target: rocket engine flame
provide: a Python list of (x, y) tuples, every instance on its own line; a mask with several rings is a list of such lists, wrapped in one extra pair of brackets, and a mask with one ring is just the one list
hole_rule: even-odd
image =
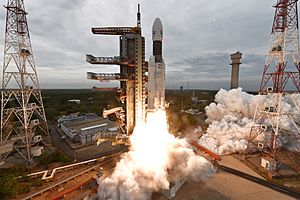
[(111, 176), (105, 179), (100, 183), (98, 191), (99, 199), (110, 199), (115, 200), (119, 199), (126, 200), (137, 200), (150, 199), (152, 192), (159, 191), (163, 189), (169, 189), (170, 182), (178, 180), (182, 176), (195, 179), (193, 180), (203, 180), (213, 175), (214, 171), (213, 165), (204, 158), (195, 154), (190, 145), (185, 139), (176, 138), (168, 132), (166, 117), (166, 113), (162, 110), (157, 111), (152, 113), (148, 113), (147, 124), (135, 128), (130, 140), (132, 146), (129, 152), (125, 153), (122, 158), (117, 164), (115, 169)]

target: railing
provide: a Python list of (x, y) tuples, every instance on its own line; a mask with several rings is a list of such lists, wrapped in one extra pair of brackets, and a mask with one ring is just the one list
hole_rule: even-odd
[(87, 78), (89, 79), (101, 81), (108, 81), (113, 80), (126, 81), (127, 79), (126, 77), (122, 77), (120, 73), (99, 73), (87, 72)]
[(112, 35), (122, 35), (130, 33), (136, 34), (140, 34), (141, 33), (141, 29), (138, 27), (101, 27), (97, 28), (92, 28), (92, 33), (95, 34)]

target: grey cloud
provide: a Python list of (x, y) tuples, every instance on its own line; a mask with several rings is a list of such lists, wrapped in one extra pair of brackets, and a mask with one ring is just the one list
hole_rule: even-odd
[[(171, 63), (172, 69), (178, 66), (186, 66), (182, 71), (171, 70), (167, 72), (167, 78), (169, 82), (169, 85), (174, 82), (178, 84), (185, 83), (189, 82), (190, 86), (196, 88), (216, 89), (223, 88), (228, 89), (230, 80), (231, 73), (231, 69), (230, 62), (231, 64), (230, 54), (224, 53), (216, 53), (212, 54), (204, 54), (200, 56), (192, 58), (182, 60)], [(240, 85), (247, 90), (257, 90), (257, 89), (264, 63), (264, 56), (259, 55), (245, 54), (242, 59), (242, 64), (240, 68)]]
[[(164, 44), (163, 49), (167, 70), (167, 87), (172, 88), (173, 81), (190, 82), (191, 87), (200, 88), (217, 89), (229, 84), (230, 60), (229, 54), (238, 50), (244, 53), (243, 64), (241, 68), (241, 84), (250, 89), (256, 90), (259, 78), (261, 74), (265, 54), (269, 39), (269, 33), (273, 16), (273, 8), (271, 7), (274, 2), (257, 0), (213, 0), (192, 0), (188, 1), (154, 0), (145, 1), (137, 0), (112, 0), (108, 1), (90, 0), (57, 0), (53, 1), (41, 0), (25, 0), (25, 5), (28, 12), (28, 19), (32, 42), (41, 88), (89, 88), (99, 83), (93, 82), (86, 79), (86, 71), (105, 72), (116, 72), (119, 68), (104, 66), (93, 66), (85, 62), (85, 54), (89, 53), (99, 56), (113, 56), (118, 54), (118, 36), (97, 36), (92, 34), (90, 28), (96, 26), (131, 26), (136, 24), (136, 4), (141, 2), (143, 35), (146, 39), (146, 58), (150, 57), (152, 49), (151, 32), (152, 23), (156, 17), (160, 17), (164, 27)], [(5, 17), (6, 13), (5, 9), (0, 9), (0, 25), (3, 31), (0, 35), (0, 45), (3, 46), (4, 36)]]

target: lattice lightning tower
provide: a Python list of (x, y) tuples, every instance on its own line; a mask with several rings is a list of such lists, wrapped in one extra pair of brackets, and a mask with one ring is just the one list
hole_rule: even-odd
[[(274, 92), (280, 92), (278, 93), (286, 92), (289, 90), (300, 92), (300, 81), (299, 77), (300, 73), (300, 65), (299, 42), (298, 15), (297, 2), (299, 0), (278, 0), (275, 6), (275, 14), (271, 33), (271, 37), (268, 51), (260, 87), (260, 92), (265, 92), (269, 84), (273, 87)], [(287, 70), (288, 63), (294, 65), (294, 70), (290, 71)], [(291, 82), (294, 87), (287, 89), (286, 88), (288, 82)]]
[(26, 160), (31, 162), (33, 157), (32, 152), (33, 147), (42, 143), (50, 145), (50, 141), (46, 117), (45, 113), (35, 65), (33, 55), (30, 38), (25, 9), (23, 0), (8, 0), (7, 6), (5, 7), (7, 10), (4, 53), (3, 72), (1, 98), (1, 126), (0, 149), (0, 162), (4, 160), (7, 155), (12, 151), (15, 150)]
[[(300, 89), (300, 64), (299, 41), (298, 16), (297, 0), (278, 0), (274, 8), (276, 9), (273, 23), (270, 42), (259, 91), (262, 99), (258, 101), (255, 112), (254, 121), (255, 125), (251, 129), (249, 140), (248, 150), (254, 147), (258, 148), (264, 155), (270, 157), (276, 164), (276, 154), (279, 148), (279, 144), (284, 140), (284, 134), (289, 134), (290, 136), (299, 137), (300, 132), (298, 119), (300, 119), (300, 99), (299, 95)], [(257, 139), (262, 136), (266, 139), (260, 143)], [(295, 109), (288, 109), (291, 104)], [(284, 123), (289, 124), (289, 128), (285, 126)]]

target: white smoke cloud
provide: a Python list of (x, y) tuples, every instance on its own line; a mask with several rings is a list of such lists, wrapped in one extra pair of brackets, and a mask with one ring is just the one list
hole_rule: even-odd
[(217, 93), (215, 97), (215, 102), (217, 103), (212, 103), (208, 106), (205, 109), (206, 113), (208, 117), (206, 121), (207, 123), (211, 123), (215, 121), (219, 121), (223, 119), (226, 115), (234, 116), (238, 118), (239, 119), (245, 118), (249, 118), (253, 117), (257, 100), (257, 99), (258, 98), (253, 95), (243, 92), (241, 88), (237, 88), (239, 89), (235, 89), (228, 91), (222, 89)]
[(136, 127), (133, 134), (130, 139), (131, 145), (130, 151), (124, 154), (111, 176), (105, 179), (100, 183), (98, 193), (99, 199), (126, 200), (139, 200), (150, 199), (153, 191), (160, 191), (164, 189), (169, 189), (170, 182), (178, 180), (182, 177), (188, 177), (197, 180), (204, 180), (212, 175), (215, 171), (212, 164), (202, 157), (195, 154), (190, 145), (185, 139), (179, 139), (168, 133), (165, 112), (159, 111), (148, 117), (147, 124), (139, 127)]
[[(99, 199), (124, 200), (137, 200), (150, 199), (153, 192), (169, 188), (171, 182), (178, 180), (182, 177), (187, 177), (196, 180), (204, 180), (212, 176), (215, 171), (212, 164), (202, 157), (195, 154), (187, 140), (188, 139), (179, 139), (168, 133), (165, 112), (156, 112), (148, 117), (148, 121), (146, 125), (136, 127), (132, 136), (130, 137), (131, 147), (130, 151), (124, 154), (114, 170), (111, 176), (100, 182), (98, 192)], [(209, 125), (206, 133), (199, 139), (198, 143), (219, 154), (225, 154), (237, 152), (243, 152), (247, 147), (247, 140), (252, 126), (260, 127), (260, 123), (269, 125), (277, 121), (275, 116), (271, 121), (267, 118), (261, 118), (255, 125), (253, 118), (257, 105), (261, 111), (266, 107), (275, 106), (274, 96), (270, 95), (265, 96), (248, 94), (239, 88), (228, 91), (221, 89), (217, 94), (215, 98), (215, 102), (206, 107), (205, 110), (208, 117), (206, 121)], [(294, 104), (300, 101), (299, 95), (293, 100), (287, 97), (282, 98), (281, 114), (286, 112), (294, 114), (298, 114), (299, 110)], [(296, 126), (286, 117), (279, 118), (279, 127), (287, 130), (294, 131)], [(266, 142), (270, 141), (270, 135), (264, 133), (256, 140)], [(278, 145), (281, 145), (281, 139), (279, 136)], [(188, 138), (194, 138), (192, 134), (188, 136)], [(299, 121), (299, 117), (295, 117), (296, 121)]]
[[(279, 97), (275, 95), (252, 95), (242, 91), (242, 87), (228, 91), (222, 89), (215, 95), (215, 102), (206, 107), (205, 110), (208, 117), (206, 121), (209, 125), (206, 134), (203, 135), (198, 142), (200, 144), (219, 154), (225, 154), (239, 152), (246, 150), (251, 129), (254, 126), (260, 127), (261, 124), (271, 125), (272, 123), (274, 126), (278, 118), (275, 116), (271, 117), (271, 121), (266, 115), (262, 117), (254, 123), (253, 119), (257, 105), (259, 111), (271, 106), (275, 108)], [(297, 128), (288, 115), (284, 115), (284, 113), (290, 113), (296, 122), (299, 121), (299, 110), (296, 105), (300, 105), (299, 95), (292, 95), (293, 99), (291, 96), (282, 96), (280, 111), (283, 115), (279, 119), (279, 128), (293, 132), (297, 132)], [(258, 141), (263, 141), (267, 144), (270, 140), (271, 134), (260, 134), (256, 139)], [(282, 145), (283, 138), (279, 135), (277, 142), (278, 145)]]
[(207, 133), (203, 135), (199, 141), (199, 144), (203, 145), (219, 154), (233, 153), (233, 152), (246, 150), (247, 146), (247, 141), (246, 139), (249, 135), (251, 128), (253, 124), (252, 120), (246, 117), (241, 118), (231, 115), (226, 115), (219, 121), (215, 121), (209, 125), (208, 130), (207, 128)]

